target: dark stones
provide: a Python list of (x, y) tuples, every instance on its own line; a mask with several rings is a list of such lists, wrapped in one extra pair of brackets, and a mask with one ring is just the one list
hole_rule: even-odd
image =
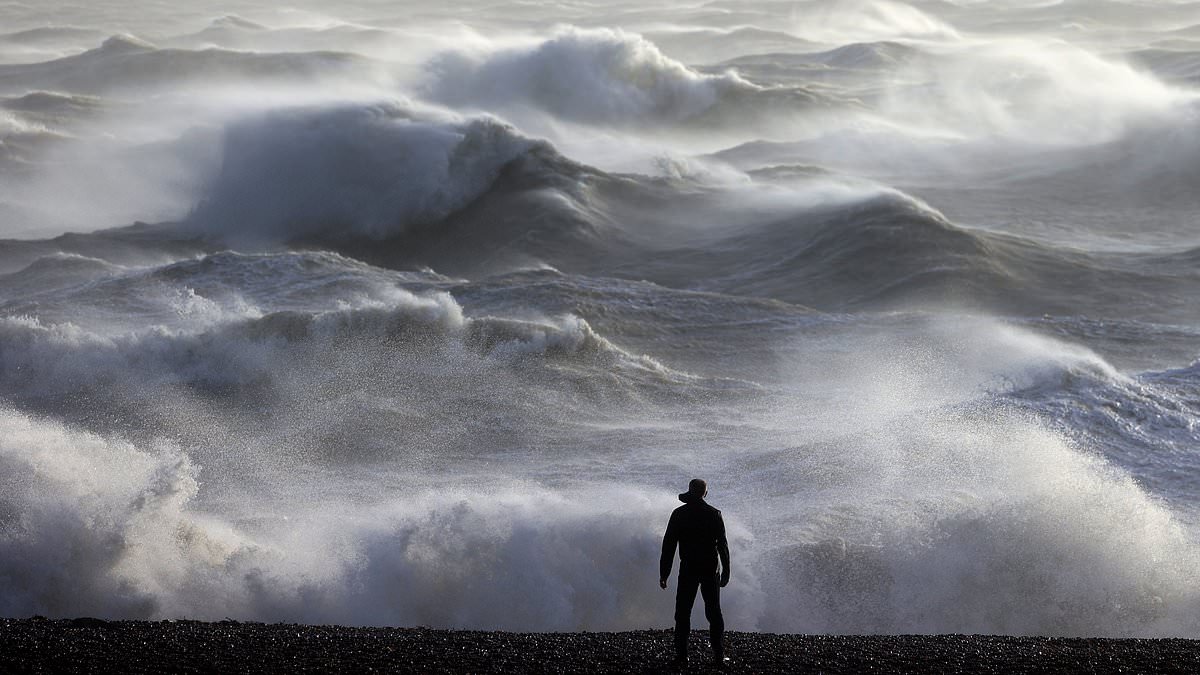
[[(23, 620), (0, 619), (0, 672), (167, 672), (200, 673), (286, 672), (577, 673), (614, 672), (641, 673), (671, 672), (671, 631), (650, 630), (615, 633), (547, 633), (543, 634), (245, 623), (227, 620), (215, 623), (188, 621), (138, 622), (86, 618), (54, 621), (40, 618)], [(732, 660), (719, 672), (917, 673), (1114, 673), (1125, 672), (1200, 673), (1200, 641), (1180, 639), (1134, 640), (979, 636), (902, 636), (786, 635), (728, 632), (727, 649)], [(687, 673), (715, 672), (705, 634), (694, 632)]]

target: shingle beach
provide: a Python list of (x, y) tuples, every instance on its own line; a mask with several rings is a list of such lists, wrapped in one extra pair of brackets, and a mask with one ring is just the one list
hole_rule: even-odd
[[(669, 630), (649, 630), (614, 633), (521, 633), (247, 623), (240, 622), (55, 620), (35, 619), (0, 619), (0, 673), (161, 673), (327, 672), (566, 673), (622, 672), (643, 673), (671, 672)], [(731, 632), (726, 636), (731, 661), (725, 672), (878, 673), (1200, 673), (1200, 641), (1181, 639), (1097, 639), (958, 635), (936, 636), (825, 636)], [(703, 633), (696, 631), (687, 672), (714, 671)]]

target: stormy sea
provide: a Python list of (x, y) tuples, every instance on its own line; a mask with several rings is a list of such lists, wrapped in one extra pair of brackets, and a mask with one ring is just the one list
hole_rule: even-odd
[(1016, 635), (1194, 637), (1200, 634), (1200, 274), (1200, 3), (1169, 0), (838, 0), (338, 2), (0, 1), (0, 617), (222, 620), (528, 631), (618, 631), (670, 626), (675, 593), (658, 589), (657, 564), (665, 521), (690, 477), (704, 477), (729, 529), (733, 575), (722, 601), (730, 630), (799, 633), (982, 633)]

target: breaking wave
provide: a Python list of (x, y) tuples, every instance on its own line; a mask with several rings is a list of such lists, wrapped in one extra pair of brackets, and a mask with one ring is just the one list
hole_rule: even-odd
[(536, 46), (478, 56), (462, 53), (447, 53), (430, 64), (432, 97), (450, 104), (494, 105), (521, 104), (533, 105), (568, 119), (609, 124), (682, 121), (703, 115), (728, 93), (758, 89), (731, 73), (720, 75), (703, 75), (663, 55), (654, 44), (638, 36), (619, 31), (574, 29)]
[(181, 13), (161, 2), (66, 8), (51, 1), (8, 5), (0, 45), (0, 237), (0, 263), (0, 616), (239, 619), (528, 630), (643, 629), (669, 625), (672, 601), (652, 575), (663, 525), (681, 481), (703, 475), (733, 534), (734, 574), (726, 604), (730, 629), (811, 632), (944, 632), (1140, 636), (1196, 635), (1198, 625), (1200, 382), (1195, 170), (1199, 154), (1195, 9), (1179, 3), (906, 2), (874, 0), (621, 6), (572, 3), (360, 5), (354, 15), (264, 7), (242, 17), (214, 5)]
[(664, 55), (655, 44), (641, 36), (617, 30), (569, 29), (540, 44), (488, 53), (446, 52), (428, 64), (427, 94), (435, 100), (451, 105), (518, 111), (531, 107), (564, 120), (608, 126), (665, 127), (675, 124), (731, 127), (750, 118), (767, 124), (773, 119), (793, 119), (812, 109), (830, 108), (841, 105), (832, 97), (801, 87), (764, 87), (745, 80), (732, 70), (719, 73), (702, 73)]
[[(264, 535), (205, 513), (196, 499), (201, 483), (201, 468), (168, 442), (142, 447), (0, 409), (0, 483), (5, 489), (0, 504), (0, 569), (16, 585), (0, 601), (4, 615), (220, 618), (231, 614), (249, 618), (358, 624), (433, 624), (445, 626), (562, 629), (582, 627), (602, 629), (652, 621), (668, 604), (664, 596), (621, 592), (637, 570), (654, 563), (658, 547), (654, 502), (647, 495), (622, 488), (621, 508), (596, 509), (596, 503), (545, 491), (470, 494), (430, 493), (365, 509), (346, 503), (292, 516), (292, 524)], [(315, 548), (302, 542), (315, 539), (325, 543)]]
[(486, 192), (506, 164), (540, 146), (513, 129), (491, 118), (457, 121), (424, 120), (400, 104), (383, 103), (378, 105), (280, 111), (238, 123), (224, 130), (222, 167), (189, 220), (203, 231), (243, 240), (291, 240), (310, 235), (384, 237), (395, 235), (412, 226), (438, 222)]

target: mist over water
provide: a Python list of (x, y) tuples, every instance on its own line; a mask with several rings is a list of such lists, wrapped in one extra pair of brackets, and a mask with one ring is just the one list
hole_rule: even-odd
[(350, 3), (277, 6), (205, 2), (183, 8), (123, 3), (5, 5), (0, 30), (0, 616), (224, 619), (527, 630), (638, 629), (670, 625), (674, 597), (655, 584), (660, 536), (687, 478), (704, 476), (730, 530), (734, 574), (723, 603), (730, 629), (782, 632), (961, 633), (1195, 637), (1200, 631), (1200, 365), (1200, 237), (1194, 167), (1200, 159), (1200, 2), (807, 1), (706, 3)]

